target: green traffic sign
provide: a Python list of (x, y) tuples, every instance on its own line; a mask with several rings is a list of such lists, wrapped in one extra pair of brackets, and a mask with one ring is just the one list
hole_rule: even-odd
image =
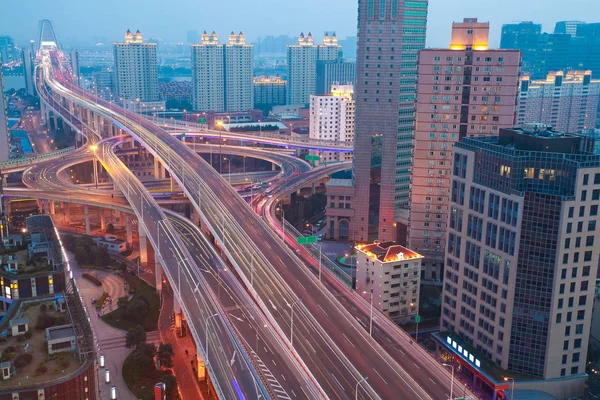
[(316, 243), (317, 241), (317, 237), (315, 236), (304, 236), (302, 237), (298, 237), (297, 240), (297, 244), (307, 244)]
[(306, 155), (305, 158), (306, 161), (318, 161), (320, 160), (320, 156), (310, 155)]
[(415, 322), (418, 323), (420, 323), (421, 319), (420, 315), (417, 315), (415, 318)]
[(197, 123), (200, 124), (205, 124), (207, 122), (207, 118), (198, 118)]

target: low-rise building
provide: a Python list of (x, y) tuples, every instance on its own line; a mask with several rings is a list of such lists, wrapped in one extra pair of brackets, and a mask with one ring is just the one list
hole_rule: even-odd
[(357, 253), (356, 268), (356, 290), (363, 294), (371, 294), (372, 305), (391, 318), (406, 321), (415, 317), (418, 313), (418, 308), (421, 268), (423, 256), (393, 242), (376, 243), (356, 246)]
[(354, 195), (354, 187), (352, 183), (352, 179), (336, 179), (332, 178), (327, 182), (326, 187), (327, 196), (326, 213), (328, 228), (326, 235), (328, 239), (339, 240), (354, 240), (350, 236), (351, 226), (354, 216), (354, 211), (351, 200)]
[(115, 235), (107, 235), (100, 238), (94, 238), (94, 241), (97, 246), (101, 246), (106, 247), (109, 253), (118, 254), (122, 253), (127, 251), (127, 243), (123, 240), (118, 239)]
[(21, 318), (15, 318), (11, 320), (10, 319), (9, 326), (11, 331), (11, 335), (14, 337), (18, 336), (23, 335), (29, 330), (29, 320), (26, 316)]
[(47, 341), (48, 351), (50, 355), (60, 352), (75, 352), (77, 349), (76, 332), (74, 327), (71, 323), (67, 325), (64, 325), (47, 328), (45, 336)]

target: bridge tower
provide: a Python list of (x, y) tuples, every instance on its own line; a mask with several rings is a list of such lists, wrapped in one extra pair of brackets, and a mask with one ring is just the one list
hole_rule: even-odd
[(47, 19), (44, 19), (39, 22), (39, 32), (37, 45), (36, 50), (51, 50), (56, 49), (62, 51), (62, 47), (59, 42), (56, 35), (51, 21)]

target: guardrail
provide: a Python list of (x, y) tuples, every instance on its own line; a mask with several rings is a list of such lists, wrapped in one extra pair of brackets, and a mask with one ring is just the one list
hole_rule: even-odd
[[(343, 270), (336, 262), (328, 258), (319, 248), (322, 245), (316, 244), (310, 244), (304, 246), (311, 254), (314, 258), (318, 260), (320, 255), (322, 266), (326, 267), (333, 274), (350, 289), (354, 289), (354, 278)], [(303, 236), (292, 224), (285, 220), (286, 229), (286, 233), (291, 233), (297, 238)]]
[(76, 149), (75, 145), (64, 149), (30, 158), (16, 159), (0, 162), (0, 170), (9, 169), (15, 169), (23, 167), (27, 167), (35, 164), (39, 162), (50, 160), (54, 159), (59, 158), (67, 154)]

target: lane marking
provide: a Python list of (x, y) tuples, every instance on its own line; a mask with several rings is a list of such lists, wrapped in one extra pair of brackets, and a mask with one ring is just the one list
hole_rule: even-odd
[(386, 385), (388, 385), (387, 381), (383, 378), (379, 372), (374, 368), (373, 369), (373, 370), (380, 378)]

